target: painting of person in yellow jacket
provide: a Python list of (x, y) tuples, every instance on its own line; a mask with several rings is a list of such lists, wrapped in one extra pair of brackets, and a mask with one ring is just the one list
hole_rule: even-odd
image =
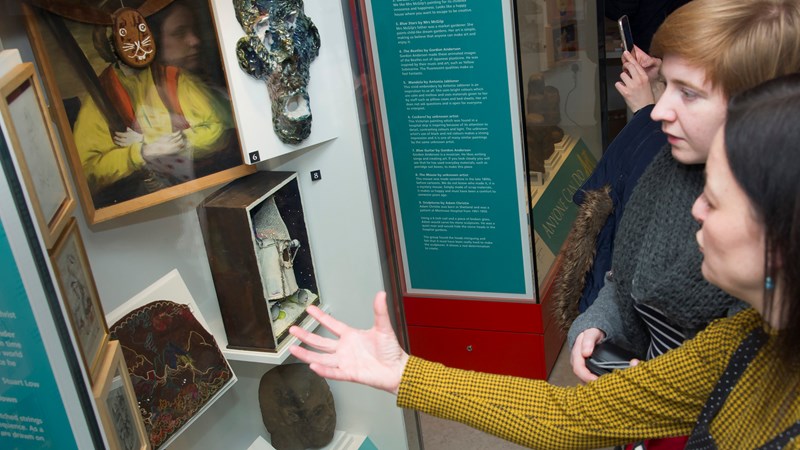
[(98, 29), (93, 39), (95, 48), (110, 64), (98, 75), (101, 96), (84, 94), (74, 122), (73, 131), (78, 155), (96, 209), (129, 200), (242, 164), (230, 102), (226, 91), (215, 86), (204, 72), (203, 55), (204, 50), (193, 11), (185, 2), (176, 1), (148, 19), (156, 45), (156, 60), (148, 67), (140, 69), (131, 67), (118, 60), (109, 45), (106, 28)]

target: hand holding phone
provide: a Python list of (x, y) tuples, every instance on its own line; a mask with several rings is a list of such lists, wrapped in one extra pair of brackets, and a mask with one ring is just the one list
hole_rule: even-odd
[(634, 42), (629, 20), (627, 15), (622, 15), (618, 20), (618, 24), (622, 40), (624, 50), (633, 53), (634, 51)]
[(614, 344), (608, 341), (606, 341), (596, 345), (592, 354), (589, 358), (586, 358), (586, 365), (587, 369), (596, 375), (600, 376), (616, 369), (624, 369), (629, 367), (631, 360), (637, 358), (633, 353)]

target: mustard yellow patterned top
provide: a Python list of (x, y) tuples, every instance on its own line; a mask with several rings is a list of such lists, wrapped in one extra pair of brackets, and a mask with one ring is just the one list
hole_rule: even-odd
[[(735, 350), (748, 333), (763, 323), (758, 313), (751, 308), (732, 317), (715, 321), (705, 330), (679, 348), (625, 371), (616, 371), (584, 386), (565, 388), (553, 386), (542, 381), (453, 369), (414, 357), (409, 358), (399, 389), (397, 404), (443, 418), (455, 420), (521, 445), (544, 449), (589, 449), (628, 443), (638, 439), (691, 434), (698, 416)], [(800, 420), (800, 401), (798, 397), (799, 374), (777, 364), (774, 334), (759, 352), (733, 389), (716, 418), (711, 422), (710, 431), (719, 449), (755, 449)], [(797, 440), (785, 448), (800, 449)]]

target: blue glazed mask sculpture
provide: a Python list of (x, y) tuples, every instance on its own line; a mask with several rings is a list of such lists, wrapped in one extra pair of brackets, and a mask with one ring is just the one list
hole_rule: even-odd
[(237, 58), (242, 69), (250, 75), (267, 82), (272, 107), (273, 127), (279, 138), (286, 143), (297, 144), (310, 135), (312, 117), (307, 89), (309, 81), (309, 69), (311, 62), (319, 55), (320, 41), (319, 32), (309, 17), (304, 14), (302, 0), (233, 0), (236, 16), (246, 35), (237, 42)]

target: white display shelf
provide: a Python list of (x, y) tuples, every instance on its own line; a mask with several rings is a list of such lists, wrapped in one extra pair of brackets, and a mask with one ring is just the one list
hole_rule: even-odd
[[(331, 442), (320, 450), (358, 450), (367, 438), (364, 435), (350, 434), (343, 431), (337, 430)], [(259, 436), (247, 450), (276, 450), (264, 437)]]
[[(278, 347), (276, 352), (272, 352), (232, 349), (227, 348), (227, 337), (223, 330), (219, 333), (215, 333), (215, 337), (219, 344), (225, 357), (230, 360), (260, 363), (264, 364), (277, 365), (282, 364), (290, 356), (289, 347), (299, 344), (299, 340), (292, 336), (287, 337)], [(309, 331), (316, 329), (319, 323), (310, 316), (306, 316), (306, 318), (298, 325), (302, 328)], [(329, 312), (329, 307), (326, 303), (319, 306), (324, 312)]]

